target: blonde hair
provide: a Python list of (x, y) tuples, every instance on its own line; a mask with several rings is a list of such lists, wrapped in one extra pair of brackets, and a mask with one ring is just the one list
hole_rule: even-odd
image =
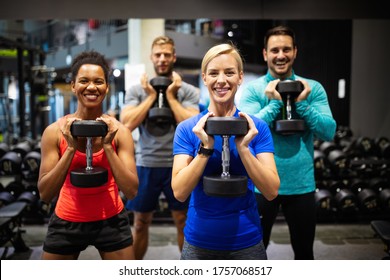
[(202, 59), (201, 69), (202, 73), (205, 73), (208, 65), (210, 61), (216, 57), (221, 55), (224, 54), (229, 54), (233, 56), (237, 62), (238, 69), (239, 73), (243, 71), (243, 61), (240, 54), (238, 50), (234, 45), (226, 43), (224, 43), (215, 46), (209, 49), (204, 56), (203, 61)]

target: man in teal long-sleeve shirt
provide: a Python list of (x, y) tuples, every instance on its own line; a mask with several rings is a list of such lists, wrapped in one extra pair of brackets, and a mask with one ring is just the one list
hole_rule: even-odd
[[(260, 193), (256, 194), (259, 212), (262, 217), (263, 239), (266, 247), (269, 243), (272, 227), (281, 206), (284, 216), (289, 228), (292, 247), (296, 259), (314, 259), (313, 245), (315, 236), (316, 216), (315, 197), (314, 199), (315, 184), (313, 158), (314, 148), (313, 142), (315, 137), (327, 141), (333, 140), (336, 128), (336, 124), (330, 109), (326, 92), (322, 85), (318, 82), (295, 75), (292, 67), (297, 54), (297, 49), (294, 32), (287, 26), (277, 26), (267, 31), (264, 40), (263, 56), (268, 66), (267, 74), (247, 84), (240, 97), (239, 109), (262, 119), (271, 127), (275, 150), (275, 159), (281, 183), (278, 197), (272, 201), (267, 201)], [(290, 135), (285, 135), (275, 132), (274, 126), (275, 120), (281, 119), (282, 110), (284, 105), (280, 93), (276, 90), (278, 82), (284, 80), (300, 80), (305, 88), (297, 97), (295, 101), (295, 111), (297, 118), (304, 120), (306, 130)]]

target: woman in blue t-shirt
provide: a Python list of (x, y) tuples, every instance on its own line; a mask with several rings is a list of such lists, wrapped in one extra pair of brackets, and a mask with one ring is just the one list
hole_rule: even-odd
[[(270, 130), (264, 121), (239, 111), (236, 107), (234, 101), (236, 92), (243, 79), (243, 63), (240, 55), (236, 48), (229, 44), (221, 44), (211, 48), (205, 55), (202, 62), (202, 79), (209, 92), (210, 98), (209, 108), (199, 114), (180, 123), (175, 132), (173, 153), (174, 157), (172, 176), (172, 187), (176, 198), (181, 201), (185, 201), (190, 195), (190, 203), (187, 215), (186, 225), (184, 230), (185, 238), (181, 259), (268, 259), (262, 240), (262, 231), (253, 188), (258, 188), (265, 197), (270, 200), (274, 199), (277, 195), (280, 182), (278, 176), (274, 159), (274, 149)], [(222, 174), (222, 137), (218, 135), (207, 135), (204, 129), (208, 117), (228, 117), (245, 118), (248, 123), (248, 130), (246, 135), (229, 137), (230, 160), (229, 164), (230, 174), (237, 176), (248, 176), (247, 194), (235, 197), (211, 196), (205, 193), (203, 187), (203, 176)]]

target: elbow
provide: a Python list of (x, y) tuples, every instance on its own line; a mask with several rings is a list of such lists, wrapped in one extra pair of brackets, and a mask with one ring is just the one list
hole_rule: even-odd
[(39, 192), (39, 199), (43, 202), (47, 204), (50, 204), (52, 201), (53, 197), (50, 196), (44, 192), (40, 191)]
[(138, 193), (138, 189), (139, 183), (137, 178), (136, 183), (135, 181), (133, 185), (124, 192), (125, 191), (122, 191), (127, 199), (130, 200), (134, 199), (137, 195)]
[(181, 202), (185, 202), (188, 197), (188, 195), (184, 194), (183, 191), (180, 190), (176, 188), (172, 185), (172, 188), (174, 196), (177, 200)]
[(271, 201), (275, 199), (278, 195), (278, 191), (280, 186), (280, 180), (278, 177), (278, 180), (271, 185), (267, 193), (265, 194), (264, 192), (264, 197), (269, 201)]

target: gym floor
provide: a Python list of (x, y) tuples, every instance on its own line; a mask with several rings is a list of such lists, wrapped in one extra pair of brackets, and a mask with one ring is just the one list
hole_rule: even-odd
[[(316, 237), (314, 244), (314, 251), (315, 259), (322, 260), (380, 260), (388, 255), (384, 250), (384, 243), (378, 238), (368, 222), (362, 222), (358, 223), (321, 223), (317, 224)], [(148, 260), (173, 260), (181, 258), (177, 245), (176, 238), (176, 230), (172, 223), (168, 222), (164, 223), (153, 223), (150, 232), (150, 237), (149, 248), (145, 257)], [(23, 232), (22, 237), (26, 244), (30, 248), (27, 252), (15, 253), (12, 244), (6, 244), (9, 246), (0, 248), (0, 255), (5, 254), (4, 259), (15, 260), (38, 260), (41, 258), (43, 241), (47, 230), (47, 224), (39, 225), (22, 225)], [(273, 229), (272, 239), (267, 251), (269, 260), (293, 260), (293, 253), (289, 241), (288, 229), (282, 217), (276, 223)], [(81, 253), (79, 259), (88, 260), (92, 260), (101, 259), (95, 247), (89, 247)]]

